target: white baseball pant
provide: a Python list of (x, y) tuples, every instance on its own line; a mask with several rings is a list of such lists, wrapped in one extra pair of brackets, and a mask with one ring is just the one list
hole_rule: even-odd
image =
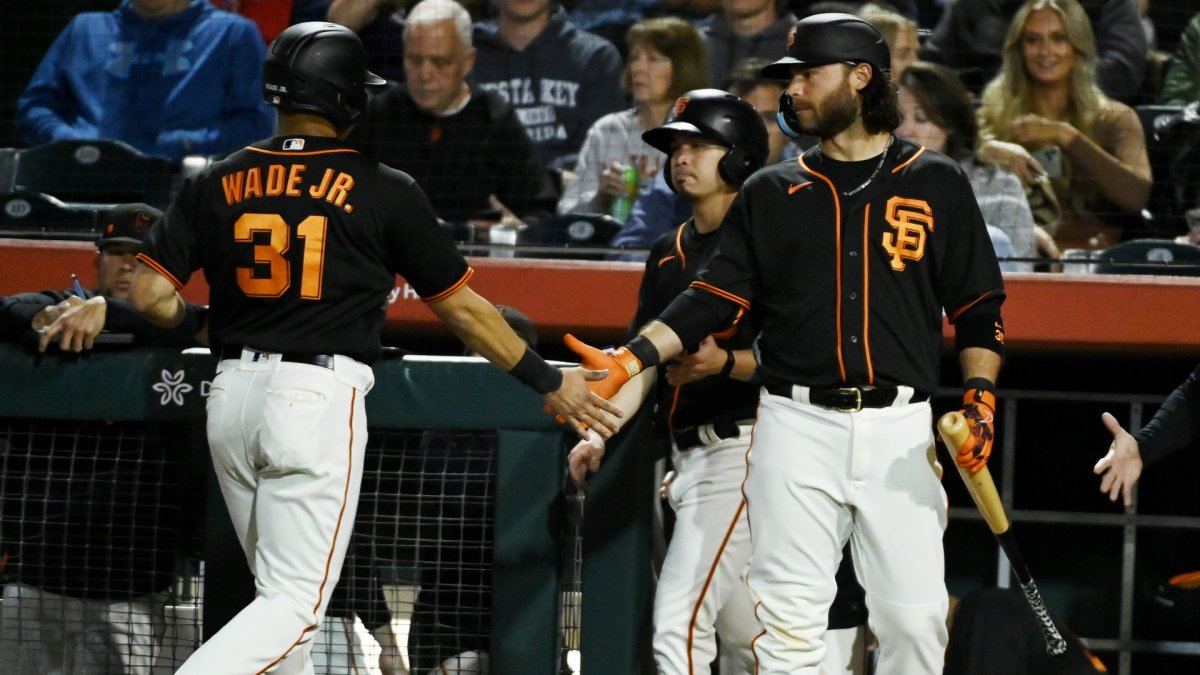
[(214, 673), (314, 673), (309, 651), (313, 634), (320, 625), (343, 564), (357, 507), (367, 433), (364, 398), (374, 382), (372, 368), (344, 356), (334, 357), (334, 369), (281, 361), (279, 354), (265, 356), (246, 350), (240, 359), (221, 360), (207, 402), (207, 431), (215, 471), (234, 526), (256, 580), (256, 599), (195, 652), (178, 672), (183, 675), (210, 675)]
[[(763, 392), (745, 486), (754, 545), (747, 581), (760, 604), (757, 613), (766, 630), (752, 645), (762, 675), (816, 675), (826, 649), (821, 638), (836, 589), (834, 580), (844, 544), (848, 539), (870, 615), (869, 624), (879, 638), (879, 675), (933, 675), (941, 673), (947, 634), (942, 536), (947, 520), (947, 504), (933, 445), (931, 408), (924, 402), (844, 413)], [(899, 399), (908, 402), (911, 391)]]
[(80, 599), (45, 591), (26, 584), (13, 583), (4, 587), (3, 600), (0, 604), (0, 658), (3, 662), (2, 672), (12, 675), (105, 675), (114, 671), (130, 675), (150, 675), (161, 653), (166, 624), (164, 614), (166, 592), (119, 601)]
[(753, 602), (742, 578), (750, 555), (750, 535), (741, 488), (745, 475), (745, 454), (750, 442), (751, 424), (742, 425), (740, 438), (718, 440), (703, 446), (672, 452), (676, 475), (668, 490), (668, 498), (677, 518), (655, 592), (653, 649), (659, 674), (670, 675), (707, 675), (717, 654), (716, 639), (720, 636), (724, 663), (734, 662), (738, 669), (726, 675), (753, 674), (755, 662), (748, 646), (762, 628), (753, 613)]

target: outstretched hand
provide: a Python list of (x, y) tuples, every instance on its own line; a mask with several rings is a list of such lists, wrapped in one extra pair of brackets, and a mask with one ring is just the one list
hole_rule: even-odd
[(570, 334), (565, 334), (563, 343), (582, 359), (582, 367), (594, 370), (604, 370), (607, 374), (602, 378), (590, 378), (588, 386), (596, 395), (609, 400), (627, 382), (641, 371), (641, 363), (624, 347), (610, 353), (584, 343)]
[(1110, 501), (1116, 501), (1118, 494), (1122, 495), (1124, 506), (1132, 506), (1133, 490), (1143, 469), (1143, 463), (1136, 439), (1123, 428), (1112, 414), (1105, 412), (1102, 416), (1102, 421), (1114, 438), (1106, 455), (1095, 464), (1094, 473), (1102, 476), (1100, 491), (1108, 494)]
[(610, 374), (604, 370), (593, 370), (580, 367), (562, 368), (563, 382), (559, 389), (544, 395), (547, 412), (554, 412), (561, 418), (560, 422), (568, 423), (583, 440), (588, 438), (588, 429), (594, 429), (603, 438), (609, 438), (618, 431), (621, 425), (616, 421), (624, 415), (623, 411), (617, 406), (589, 389), (596, 382), (603, 381)]

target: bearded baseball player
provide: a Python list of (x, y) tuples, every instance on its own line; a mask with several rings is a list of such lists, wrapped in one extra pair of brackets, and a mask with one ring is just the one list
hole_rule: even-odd
[(132, 291), (132, 303), (153, 322), (171, 327), (184, 317), (179, 291), (196, 269), (203, 269), (211, 290), (209, 336), (220, 359), (207, 403), (207, 429), (216, 475), (257, 586), (256, 599), (194, 653), (179, 672), (197, 675), (276, 672), (312, 673), (311, 639), (321, 622), (341, 568), (357, 506), (367, 428), (363, 398), (374, 384), (370, 363), (378, 358), (387, 296), (401, 273), (430, 307), (466, 344), (544, 396), (546, 403), (582, 433), (584, 423), (606, 435), (615, 427), (616, 407), (588, 391), (585, 381), (605, 374), (553, 368), (524, 345), (492, 305), (469, 288), (472, 269), (439, 227), (425, 195), (408, 175), (362, 156), (342, 141), (367, 103), (366, 87), (384, 83), (366, 69), (364, 48), (355, 33), (336, 24), (309, 22), (286, 28), (269, 48), (264, 67), (264, 101), (279, 108), (279, 135), (234, 153), (189, 183), (146, 237)]
[(612, 368), (596, 389), (607, 396), (638, 373), (699, 344), (710, 333), (727, 328), (751, 308), (763, 317), (755, 348), (762, 388), (744, 487), (753, 547), (747, 578), (764, 630), (751, 647), (761, 675), (815, 675), (826, 651), (822, 639), (843, 544), (848, 541), (880, 646), (878, 671), (884, 675), (931, 675), (942, 671), (947, 603), (942, 545), (947, 506), (935, 453), (929, 397), (937, 385), (943, 311), (953, 325), (964, 384), (963, 411), (973, 432), (961, 465), (972, 471), (985, 465), (991, 450), (996, 381), (1003, 357), (1003, 279), (968, 179), (952, 160), (892, 135), (900, 120), (887, 45), (877, 30), (851, 14), (818, 14), (799, 21), (789, 38), (786, 56), (763, 70), (766, 76), (791, 78), (779, 105), (779, 121), (787, 133), (816, 135), (821, 141), (796, 161), (768, 167), (745, 181), (722, 226), (717, 251), (697, 280), (625, 346), (610, 354), (592, 351), (584, 364)]

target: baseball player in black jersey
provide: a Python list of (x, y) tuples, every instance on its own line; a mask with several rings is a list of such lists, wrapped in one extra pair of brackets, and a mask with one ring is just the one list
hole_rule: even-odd
[(434, 312), (469, 346), (543, 395), (547, 404), (583, 434), (583, 423), (607, 435), (615, 426), (616, 407), (588, 391), (585, 379), (604, 376), (576, 369), (558, 370), (526, 348), (493, 306), (466, 285), (473, 271), (440, 228), (424, 194), (408, 175), (364, 157), (342, 142), (367, 102), (366, 87), (383, 81), (366, 70), (363, 45), (352, 31), (335, 24), (312, 22), (288, 27), (270, 46), (264, 67), (264, 101), (279, 108), (279, 135), (234, 153), (189, 182), (145, 240), (131, 301), (149, 320), (169, 327), (182, 319), (184, 303), (177, 292), (196, 269), (203, 269), (212, 293), (207, 333), (220, 360), (207, 402), (209, 443), (220, 486), (257, 585), (256, 599), (199, 649), (178, 672), (199, 675), (272, 672), (313, 673), (308, 651), (337, 581), (356, 511), (367, 425), (363, 398), (374, 383), (370, 364), (379, 356), (386, 297), (401, 273)]
[[(754, 322), (748, 317), (715, 340), (707, 337), (705, 347), (726, 354), (719, 372), (679, 386), (669, 386), (665, 368), (657, 369), (656, 431), (671, 437), (675, 477), (668, 489), (668, 499), (676, 514), (675, 527), (658, 582), (654, 606), (654, 652), (659, 674), (686, 675), (708, 672), (720, 637), (724, 662), (737, 665), (731, 675), (754, 673), (754, 663), (748, 644), (762, 628), (753, 614), (753, 604), (741, 577), (750, 554), (750, 536), (740, 487), (745, 475), (745, 457), (758, 398), (758, 387), (746, 381), (755, 368), (750, 348), (755, 334)], [(754, 107), (732, 94), (712, 88), (686, 92), (675, 103), (664, 124), (643, 134), (644, 141), (670, 156), (664, 170), (668, 186), (693, 206), (694, 217), (656, 240), (646, 264), (631, 334), (656, 316), (697, 277), (715, 251), (720, 224), (741, 183), (764, 163), (768, 152), (767, 132)], [(582, 485), (584, 470), (599, 463), (604, 446), (583, 441), (571, 453), (572, 476)], [(627, 412), (638, 408), (649, 387), (628, 387), (615, 402)]]
[(922, 675), (942, 672), (947, 600), (941, 539), (946, 521), (946, 501), (934, 448), (929, 396), (937, 385), (943, 310), (953, 324), (965, 388), (963, 411), (973, 432), (961, 464), (972, 471), (984, 467), (991, 449), (995, 400), (993, 391), (1003, 355), (1003, 284), (998, 265), (968, 179), (954, 161), (892, 135), (900, 120), (886, 43), (876, 29), (851, 14), (818, 14), (799, 21), (788, 40), (787, 56), (764, 69), (764, 75), (791, 77), (779, 108), (781, 125), (791, 134), (814, 134), (822, 141), (796, 160), (759, 171), (744, 183), (722, 226), (717, 251), (697, 280), (625, 346), (610, 354), (594, 351), (584, 363), (613, 369), (595, 389), (607, 396), (640, 371), (674, 357), (753, 308), (763, 319), (754, 348), (763, 385), (744, 486), (753, 546), (747, 579), (765, 630), (752, 644), (760, 675), (816, 674), (825, 650), (821, 639), (843, 545), (848, 540), (880, 645), (878, 671), (885, 675)]

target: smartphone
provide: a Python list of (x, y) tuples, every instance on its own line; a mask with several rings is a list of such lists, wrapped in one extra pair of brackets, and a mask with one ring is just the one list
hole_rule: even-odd
[(1057, 146), (1049, 146), (1031, 152), (1032, 156), (1040, 163), (1044, 170), (1047, 177), (1052, 178), (1059, 178), (1062, 174), (1062, 150)]

